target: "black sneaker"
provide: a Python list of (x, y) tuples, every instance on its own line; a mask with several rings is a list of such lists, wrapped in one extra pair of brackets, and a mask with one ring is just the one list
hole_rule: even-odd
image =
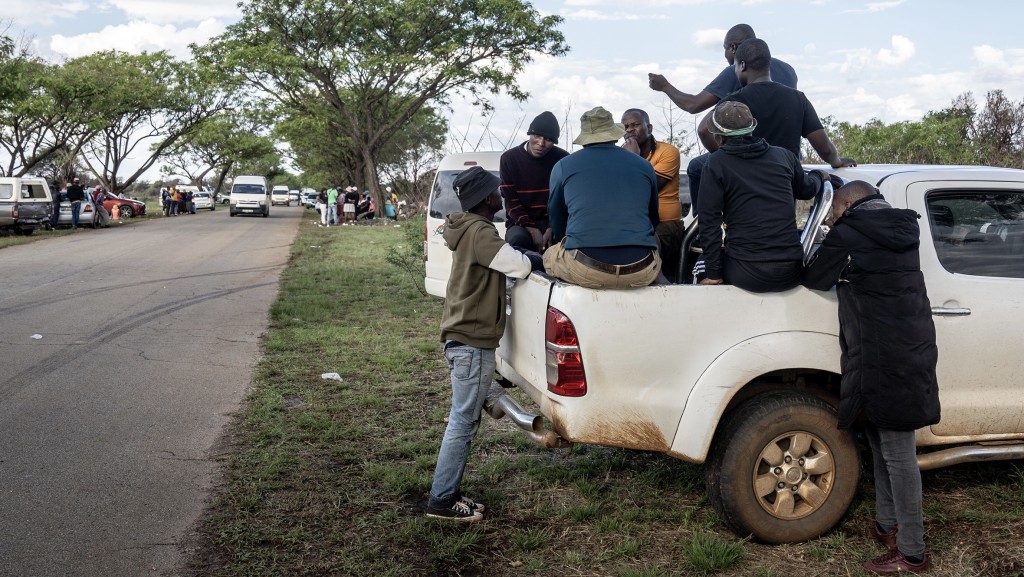
[(456, 501), (448, 508), (436, 507), (428, 505), (425, 510), (425, 515), (429, 517), (449, 520), (463, 522), (477, 522), (483, 520), (483, 514), (466, 505), (463, 501)]
[(459, 495), (458, 501), (468, 507), (472, 510), (476, 512), (481, 513), (485, 512), (486, 506), (482, 503), (476, 502), (468, 497)]

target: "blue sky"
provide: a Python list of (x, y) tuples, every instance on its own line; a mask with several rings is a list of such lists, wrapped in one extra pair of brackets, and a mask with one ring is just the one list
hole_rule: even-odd
[[(664, 133), (668, 99), (647, 87), (647, 72), (660, 72), (685, 92), (698, 92), (726, 65), (721, 46), (725, 30), (739, 22), (749, 23), (777, 56), (795, 66), (800, 86), (821, 115), (856, 123), (876, 118), (889, 122), (920, 119), (925, 112), (946, 108), (957, 95), (970, 91), (980, 103), (988, 91), (1001, 88), (1015, 103), (1024, 99), (1024, 37), (1017, 29), (1024, 18), (1024, 4), (1008, 1), (894, 0), (885, 2), (770, 0), (544, 0), (533, 2), (538, 11), (564, 16), (562, 30), (572, 51), (565, 58), (538, 58), (518, 79), (532, 97), (524, 104), (496, 97), (496, 112), (488, 119), (456, 97), (451, 115), (450, 150), (502, 149), (525, 138), (525, 128), (536, 114), (548, 109), (564, 121), (562, 145), (568, 146), (582, 112), (600, 104), (617, 116), (630, 107), (646, 108), (654, 121), (656, 138)], [(184, 58), (189, 42), (202, 42), (238, 18), (237, 0), (5, 0), (5, 14), (14, 35), (28, 35), (38, 54), (57, 60), (109, 48), (132, 51), (165, 49)], [(676, 109), (679, 127), (691, 130), (696, 118)]]

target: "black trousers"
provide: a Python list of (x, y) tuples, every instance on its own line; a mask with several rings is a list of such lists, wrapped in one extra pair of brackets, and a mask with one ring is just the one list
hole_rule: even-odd
[(800, 260), (790, 261), (746, 261), (725, 257), (723, 261), (723, 280), (727, 283), (752, 292), (779, 292), (791, 289), (800, 284), (804, 264)]

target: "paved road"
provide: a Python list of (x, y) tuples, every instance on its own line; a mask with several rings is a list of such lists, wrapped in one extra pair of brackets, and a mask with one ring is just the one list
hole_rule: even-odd
[(270, 218), (229, 216), (226, 208), (101, 230), (81, 230), (73, 235), (0, 250), (0, 577), (73, 576), (133, 577), (171, 574), (181, 559), (180, 546), (198, 518), (217, 471), (215, 443), (250, 385), (250, 372), (259, 351), (259, 342), (303, 209), (274, 207)]

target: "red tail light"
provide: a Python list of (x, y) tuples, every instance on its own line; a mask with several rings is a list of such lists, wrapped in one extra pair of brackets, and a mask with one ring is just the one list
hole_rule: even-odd
[(546, 358), (548, 390), (557, 395), (572, 397), (584, 396), (588, 392), (576, 331), (570, 319), (559, 310), (549, 306), (546, 317)]

